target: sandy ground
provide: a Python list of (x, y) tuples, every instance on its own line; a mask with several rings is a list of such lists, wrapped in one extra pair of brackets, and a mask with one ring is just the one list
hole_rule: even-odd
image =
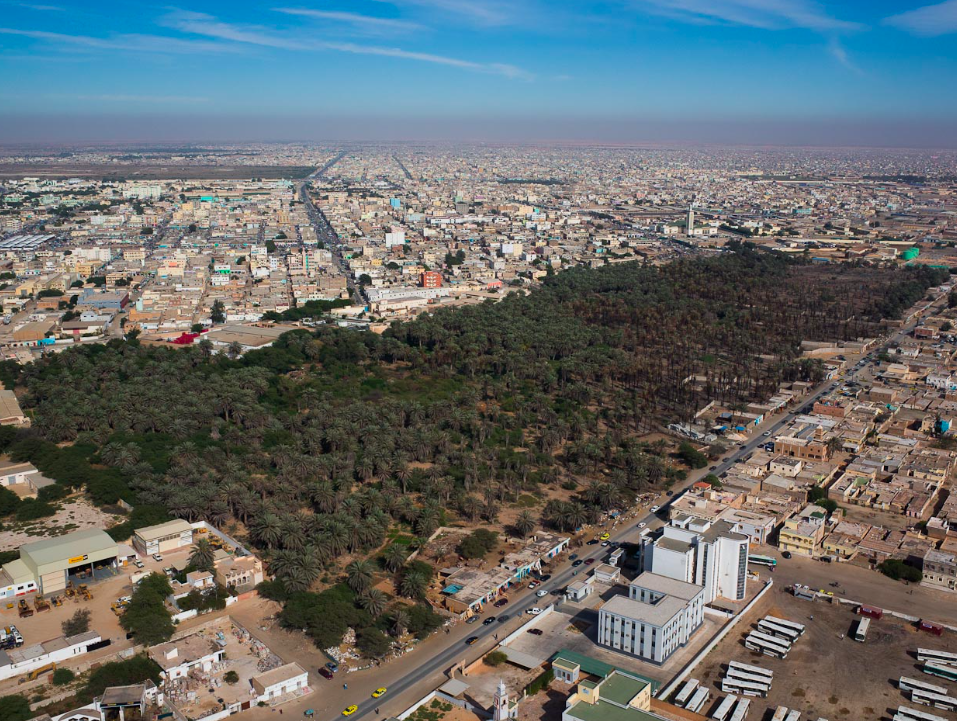
[(109, 515), (80, 498), (65, 500), (55, 516), (28, 522), (10, 524), (0, 534), (0, 551), (15, 550), (24, 544), (43, 538), (91, 528), (107, 528), (117, 523), (121, 517)]
[[(752, 699), (751, 718), (770, 718), (763, 709), (783, 705), (801, 711), (803, 718), (866, 720), (890, 717), (899, 705), (907, 701), (895, 685), (901, 675), (939, 682), (920, 673), (914, 653), (918, 646), (957, 652), (957, 634), (947, 632), (940, 638), (918, 633), (913, 625), (887, 616), (872, 623), (865, 643), (852, 641), (849, 634), (857, 619), (851, 607), (796, 599), (777, 585), (691, 675), (715, 691), (716, 695), (707, 710), (713, 710), (724, 696), (718, 689), (727, 661), (734, 660), (770, 669), (775, 673), (772, 688), (768, 699)], [(769, 614), (806, 624), (808, 630), (795, 644), (787, 659), (783, 660), (755, 653), (743, 647), (743, 639), (756, 621)], [(949, 685), (941, 679), (939, 685)]]
[[(753, 547), (752, 553), (774, 556), (780, 561), (772, 574), (768, 569), (752, 567), (764, 578), (772, 578), (779, 589), (794, 583), (801, 583), (816, 589), (829, 590), (845, 598), (957, 626), (957, 595), (934, 589), (893, 581), (877, 572), (846, 563), (825, 563), (796, 556), (786, 560), (782, 558), (776, 548), (765, 546)], [(841, 585), (836, 588), (830, 586), (830, 582), (837, 582)]]

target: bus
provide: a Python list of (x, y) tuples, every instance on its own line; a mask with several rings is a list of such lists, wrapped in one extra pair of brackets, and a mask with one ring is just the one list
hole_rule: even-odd
[(915, 679), (901, 676), (899, 680), (899, 688), (903, 691), (912, 691), (916, 690), (929, 693), (933, 693), (941, 695), (945, 695), (949, 692), (947, 688)]
[(772, 557), (760, 555), (748, 555), (748, 563), (751, 564), (761, 565), (769, 567), (775, 567), (777, 564), (777, 560)]
[(951, 681), (957, 682), (957, 667), (949, 666), (928, 661), (924, 663), (921, 670), (927, 674), (936, 676)]
[(757, 651), (769, 656), (785, 659), (790, 651), (790, 644), (783, 640), (757, 631), (753, 631), (746, 637), (745, 646), (750, 649)]
[(740, 698), (738, 701), (730, 721), (744, 721), (744, 720), (748, 713), (750, 708), (750, 700), (747, 698)]
[(699, 685), (699, 681), (695, 679), (689, 679), (677, 694), (674, 699), (674, 704), (678, 706), (683, 707), (689, 700)]
[(897, 713), (893, 716), (893, 721), (948, 721), (943, 717), (917, 709), (912, 709), (905, 706), (899, 706)]
[(769, 684), (773, 679), (773, 671), (757, 666), (736, 661), (730, 661), (728, 664), (728, 675), (734, 675), (733, 672), (738, 671), (749, 674), (759, 676), (763, 676)]
[(784, 706), (778, 706), (775, 711), (772, 717), (771, 721), (784, 721), (789, 713), (789, 709)]
[(953, 711), (957, 710), (957, 699), (948, 695), (925, 691), (915, 689), (911, 691), (911, 701), (918, 704), (928, 706), (947, 711)]
[(733, 694), (725, 697), (711, 716), (712, 721), (728, 721), (730, 715), (737, 699), (737, 697)]
[(922, 648), (917, 648), (917, 660), (925, 662), (929, 661), (937, 664), (957, 666), (957, 654)]
[(785, 619), (769, 615), (766, 615), (764, 620), (775, 625), (790, 629), (798, 633), (798, 635), (803, 635), (806, 629), (805, 625)]
[(684, 708), (694, 713), (699, 713), (708, 701), (710, 697), (710, 690), (706, 687), (700, 686), (691, 698)]
[(856, 627), (852, 637), (856, 641), (861, 642), (865, 641), (870, 622), (870, 619), (866, 617), (862, 617), (858, 619)]
[(749, 696), (766, 698), (769, 690), (769, 685), (762, 684), (725, 677), (722, 681), (721, 686), (721, 692), (731, 694), (731, 693), (743, 696)]
[(780, 638), (786, 640), (792, 644), (800, 638), (800, 633), (791, 629), (781, 626), (766, 619), (761, 619), (757, 624), (758, 629), (763, 632)]
[(729, 670), (725, 677), (735, 680), (740, 680), (763, 685), (771, 686), (772, 680), (762, 675), (752, 674), (736, 670)]

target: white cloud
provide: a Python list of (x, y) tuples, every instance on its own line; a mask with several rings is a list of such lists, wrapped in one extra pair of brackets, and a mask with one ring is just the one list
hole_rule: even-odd
[(812, 0), (636, 0), (638, 4), (657, 14), (692, 23), (724, 23), (768, 30), (792, 28), (801, 28), (820, 32), (829, 31), (845, 31), (858, 29), (861, 25), (833, 17)]
[(845, 49), (835, 37), (828, 45), (828, 51), (839, 63), (847, 69), (858, 74), (863, 74), (863, 72), (850, 58)]
[(412, 60), (453, 67), (484, 73), (502, 75), (509, 78), (531, 79), (531, 75), (518, 67), (508, 64), (493, 62), (479, 62), (403, 49), (332, 41), (316, 41), (281, 35), (258, 26), (235, 25), (222, 22), (209, 15), (185, 11), (175, 11), (164, 20), (170, 26), (184, 32), (240, 43), (297, 51), (315, 51), (328, 50), (356, 54), (390, 57)]
[(53, 32), (0, 27), (0, 34), (18, 36), (47, 41), (55, 46), (94, 49), (173, 54), (203, 52), (230, 52), (236, 49), (220, 43), (151, 35), (131, 34), (115, 35), (103, 38), (91, 36), (66, 34)]
[(478, 25), (495, 26), (513, 24), (525, 15), (518, 0), (376, 0), (395, 5), (417, 6), (425, 9), (463, 18)]
[(947, 0), (941, 3), (922, 7), (892, 16), (885, 19), (885, 23), (914, 34), (924, 36), (937, 36), (957, 32), (957, 0)]
[(308, 9), (286, 8), (273, 8), (277, 12), (292, 15), (336, 22), (345, 23), (362, 29), (376, 31), (384, 31), (388, 30), (404, 32), (422, 29), (423, 26), (417, 23), (400, 19), (384, 18), (348, 12), (324, 11)]

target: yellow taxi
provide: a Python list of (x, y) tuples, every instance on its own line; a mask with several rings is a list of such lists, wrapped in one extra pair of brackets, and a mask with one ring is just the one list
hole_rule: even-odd
[(609, 532), (606, 532), (602, 534), (601, 533), (600, 540), (603, 541), (609, 540), (610, 536)]
[(355, 705), (350, 705), (343, 710), (342, 713), (343, 716), (349, 716), (353, 714), (357, 711), (358, 707)]
[(387, 693), (387, 688), (383, 687), (380, 687), (371, 694), (373, 698), (379, 698)]

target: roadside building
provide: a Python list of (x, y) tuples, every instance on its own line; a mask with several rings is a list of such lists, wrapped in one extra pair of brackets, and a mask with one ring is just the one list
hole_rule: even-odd
[(70, 575), (79, 574), (96, 577), (96, 572), (115, 567), (119, 553), (117, 545), (106, 532), (99, 529), (88, 529), (26, 544), (20, 547), (20, 560), (3, 565), (4, 570), (12, 577), (24, 578), (23, 568), (31, 575), (41, 593), (50, 594), (64, 590)]
[(704, 590), (705, 603), (711, 603), (719, 596), (734, 601), (744, 600), (746, 594), (747, 560), (750, 544), (748, 536), (734, 531), (732, 525), (726, 521), (711, 522), (689, 516), (682, 515), (672, 519), (670, 525), (664, 527), (662, 535), (654, 541), (646, 541), (642, 549), (644, 570), (673, 579), (702, 586)]
[(598, 643), (657, 664), (662, 664), (679, 648), (686, 644), (703, 622), (705, 590), (702, 586), (658, 575), (645, 571), (630, 584), (628, 597), (617, 595), (599, 609)]
[(920, 585), (952, 592), (957, 591), (957, 555), (942, 550), (928, 549), (923, 558), (923, 578)]
[(259, 701), (269, 701), (289, 694), (293, 694), (304, 691), (308, 688), (308, 673), (298, 663), (289, 663), (265, 672), (252, 678), (251, 683)]
[(177, 519), (168, 522), (138, 529), (134, 532), (133, 539), (134, 548), (143, 555), (172, 552), (180, 548), (189, 547), (192, 543), (192, 527), (186, 520)]

